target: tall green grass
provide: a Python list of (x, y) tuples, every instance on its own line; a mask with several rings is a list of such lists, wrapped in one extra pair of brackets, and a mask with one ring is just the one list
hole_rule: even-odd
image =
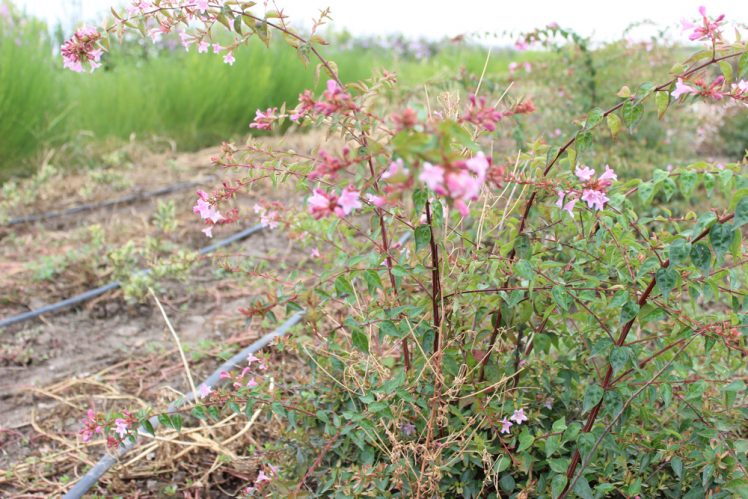
[[(64, 70), (55, 49), (59, 42), (51, 39), (47, 25), (26, 19), (23, 28), (0, 22), (0, 156), (0, 178), (33, 171), (38, 164), (38, 154), (47, 147), (58, 147), (83, 132), (97, 140), (115, 138), (126, 139), (133, 134), (144, 137), (156, 135), (174, 140), (182, 150), (192, 150), (247, 133), (256, 109), (279, 105), (285, 101), (292, 107), (302, 89), (315, 87), (315, 64), (304, 67), (293, 49), (278, 41), (267, 48), (258, 41), (238, 50), (234, 67), (225, 65), (220, 56), (180, 50), (156, 52), (131, 43), (122, 47), (114, 44), (103, 68), (92, 74), (77, 74)], [(328, 46), (326, 55), (337, 62), (343, 81), (352, 81), (370, 77), (378, 69), (385, 68), (397, 72), (404, 84), (421, 83), (439, 75), (455, 75), (461, 66), (480, 73), (486, 57), (485, 50), (464, 46), (448, 48), (435, 57), (424, 60), (399, 59), (383, 48), (340, 50)], [(491, 69), (504, 72), (510, 55), (492, 56)]]

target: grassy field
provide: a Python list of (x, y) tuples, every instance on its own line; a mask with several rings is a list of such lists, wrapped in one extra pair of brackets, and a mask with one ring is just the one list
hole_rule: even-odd
[[(134, 134), (139, 138), (157, 135), (172, 140), (183, 150), (195, 150), (247, 132), (255, 110), (288, 102), (293, 105), (299, 92), (315, 85), (315, 65), (304, 67), (293, 50), (282, 43), (271, 44), (269, 49), (258, 42), (237, 51), (237, 63), (232, 67), (225, 65), (220, 56), (183, 51), (181, 47), (156, 50), (153, 46), (129, 44), (114, 46), (105, 59), (105, 67), (93, 74), (76, 74), (62, 69), (62, 61), (54, 52), (60, 41), (48, 35), (48, 26), (33, 20), (12, 23), (0, 19), (0, 113), (3, 117), (0, 127), (0, 178), (31, 172), (37, 167), (43, 151), (66, 144), (73, 148), (77, 138), (98, 141), (112, 138), (127, 139)], [(403, 57), (380, 47), (326, 50), (326, 55), (337, 62), (344, 80), (353, 81), (368, 77), (385, 67), (397, 73), (402, 81), (409, 84), (421, 83), (441, 75), (454, 75), (461, 66), (479, 74), (487, 57), (484, 49), (462, 45), (445, 46), (436, 56), (427, 58)], [(507, 52), (492, 54), (489, 73), (504, 73), (514, 54)]]

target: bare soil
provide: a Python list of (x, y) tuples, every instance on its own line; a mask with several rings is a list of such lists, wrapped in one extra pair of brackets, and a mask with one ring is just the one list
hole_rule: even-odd
[[(189, 389), (173, 341), (154, 302), (129, 303), (119, 290), (76, 307), (0, 330), (0, 495), (43, 497), (58, 495), (104, 452), (102, 445), (85, 445), (75, 436), (86, 408), (156, 406)], [(152, 220), (158, 200), (153, 199), (28, 225), (0, 228), (0, 317), (7, 317), (65, 298), (112, 280), (103, 255), (88, 254), (82, 249), (90, 238), (90, 225), (100, 225), (109, 249), (133, 241), (141, 244), (148, 235), (155, 235)], [(281, 229), (264, 231), (207, 257), (193, 268), (186, 281), (165, 281), (158, 295), (189, 354), (196, 381), (211, 372), (218, 363), (216, 355), (246, 345), (268, 331), (272, 324), (247, 321), (238, 311), (266, 291), (257, 277), (216, 271), (216, 262), (230, 263), (269, 260), (273, 265), (294, 266), (306, 264), (307, 258)], [(237, 458), (196, 479), (192, 471), (213, 469), (211, 461), (221, 452), (194, 452), (179, 465), (171, 458), (180, 448), (166, 443), (127, 467), (121, 467), (101, 482), (99, 493), (140, 493), (139, 497), (163, 495), (170, 485), (180, 490), (215, 490), (228, 486), (216, 496), (230, 496), (256, 472), (251, 458)], [(130, 185), (126, 190), (115, 189), (105, 181), (80, 195), (82, 186), (91, 186), (91, 171), (61, 175), (31, 206), (24, 206), (12, 215), (42, 212), (144, 190), (149, 191), (181, 181), (204, 179), (219, 173), (209, 163), (217, 148), (190, 154), (157, 154), (141, 158), (138, 164), (127, 166), (123, 172)], [(190, 212), (196, 198), (192, 189), (163, 197), (176, 203), (178, 230), (163, 236), (182, 247), (195, 249), (213, 242), (202, 236), (200, 221)], [(299, 195), (267, 187), (237, 201), (245, 222), (214, 230), (216, 240), (259, 222), (249, 209), (259, 197), (281, 200), (286, 204), (302, 203)], [(231, 444), (240, 446), (260, 440), (268, 431), (259, 425)], [(40, 262), (56, 262), (55, 257), (64, 259), (63, 269), (49, 277), (40, 278)], [(294, 379), (283, 366), (300, 362), (280, 353), (277, 365), (286, 384)], [(214, 431), (232, 436), (243, 425), (235, 421)], [(310, 148), (315, 138), (301, 137), (295, 147), (299, 151)], [(218, 179), (204, 184), (205, 191), (220, 185)], [(298, 376), (304, 369), (290, 369)], [(222, 451), (237, 452), (230, 445)]]

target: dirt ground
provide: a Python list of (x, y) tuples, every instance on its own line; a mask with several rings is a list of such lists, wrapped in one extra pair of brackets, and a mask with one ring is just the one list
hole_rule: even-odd
[[(137, 304), (126, 301), (121, 291), (114, 291), (81, 305), (0, 330), (0, 496), (48, 497), (60, 494), (106, 451), (100, 444), (83, 444), (76, 435), (86, 408), (155, 406), (175, 398), (174, 390), (187, 391), (186, 379), (172, 338), (152, 299)], [(190, 210), (196, 198), (193, 188), (138, 202), (46, 221), (0, 228), (0, 317), (9, 317), (112, 281), (112, 271), (104, 264), (90, 264), (92, 256), (83, 249), (92, 224), (100, 227), (109, 249), (133, 240), (137, 244), (153, 231), (152, 217), (159, 202), (174, 201), (178, 228), (166, 237), (179, 246), (194, 250), (259, 222), (250, 208), (259, 197), (282, 200), (286, 204), (302, 203), (300, 194), (259, 189), (237, 201), (244, 218), (242, 223), (216, 229), (214, 241), (204, 238), (199, 220)], [(165, 280), (159, 296), (187, 351), (196, 381), (210, 373), (218, 364), (217, 356), (244, 346), (268, 331), (272, 325), (247, 320), (237, 311), (265, 290), (250, 277), (217, 272), (215, 262), (270, 261), (273, 265), (296, 266), (307, 264), (307, 257), (281, 229), (262, 232), (198, 261), (185, 281)], [(98, 493), (123, 493), (129, 497), (137, 490), (140, 497), (168, 495), (188, 481), (196, 492), (211, 490), (218, 496), (231, 496), (257, 472), (253, 457), (243, 457), (238, 449), (259, 443), (269, 430), (259, 423), (239, 439), (230, 440), (248, 422), (235, 420), (213, 430), (232, 442), (223, 448), (206, 449), (195, 436), (188, 458), (177, 460), (172, 458), (186, 447), (167, 443), (150, 447), (151, 451), (126, 466), (120, 466), (102, 480)], [(48, 188), (40, 188), (33, 205), (19, 206), (13, 216), (42, 212), (195, 180), (207, 191), (221, 185), (209, 160), (219, 151), (210, 149), (190, 154), (164, 153), (145, 155), (122, 170), (128, 181), (126, 189), (105, 181), (81, 195), (81, 186), (91, 186), (91, 171), (59, 175)], [(299, 360), (277, 353), (279, 371)], [(298, 150), (311, 147), (315, 139), (303, 136), (294, 147)], [(45, 268), (64, 261), (64, 269), (58, 272)], [(235, 457), (221, 464), (218, 458), (223, 452)], [(194, 471), (209, 470), (195, 482)], [(286, 374), (280, 383), (294, 383)], [(298, 376), (304, 369), (292, 369)]]

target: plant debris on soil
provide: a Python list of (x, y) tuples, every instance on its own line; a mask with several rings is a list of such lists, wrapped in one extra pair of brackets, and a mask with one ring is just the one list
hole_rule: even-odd
[[(99, 410), (161, 408), (189, 390), (185, 373), (163, 319), (152, 300), (132, 304), (119, 289), (74, 308), (1, 329), (0, 356), (0, 495), (45, 497), (61, 495), (107, 451), (100, 441), (83, 443), (78, 435), (80, 420), (91, 406)], [(147, 199), (136, 203), (0, 229), (0, 317), (9, 317), (110, 282), (112, 270), (82, 250), (93, 224), (101, 229), (108, 247), (141, 242), (155, 231), (151, 222), (157, 200)], [(267, 321), (245, 319), (237, 310), (264, 293), (260, 278), (251, 272), (221, 272), (211, 263), (220, 262), (235, 269), (238, 263), (269, 262), (275, 267), (287, 268), (307, 264), (307, 258), (282, 229), (261, 231), (243, 242), (228, 246), (194, 264), (185, 279), (162, 282), (159, 297), (187, 352), (194, 380), (201, 380), (217, 367), (221, 358), (254, 341), (275, 326)], [(162, 430), (131, 452), (97, 484), (97, 493), (160, 497), (180, 491), (196, 495), (209, 490), (209, 497), (233, 496), (256, 476), (258, 455), (275, 434), (272, 416), (230, 417), (211, 425), (185, 426), (180, 433)], [(201, 181), (216, 173), (209, 160), (219, 152), (215, 148), (191, 154), (155, 154), (127, 167), (128, 190), (117, 195), (160, 188), (176, 182)], [(81, 187), (90, 185), (93, 170), (60, 175), (41, 187), (33, 206), (24, 206), (12, 216), (49, 211), (115, 197), (112, 184), (103, 181), (80, 197)], [(194, 188), (163, 196), (174, 203), (178, 228), (165, 236), (180, 247), (195, 249), (213, 242), (203, 236), (199, 219), (192, 212)], [(302, 203), (301, 195), (261, 187), (238, 199), (243, 221), (214, 231), (218, 240), (257, 222), (249, 209), (259, 198), (282, 200), (285, 204)], [(301, 361), (286, 353), (274, 352), (275, 383), (283, 386), (298, 383), (305, 374)], [(296, 150), (310, 149), (317, 139), (301, 136), (289, 138)], [(219, 184), (216, 179), (201, 186), (207, 191)]]

